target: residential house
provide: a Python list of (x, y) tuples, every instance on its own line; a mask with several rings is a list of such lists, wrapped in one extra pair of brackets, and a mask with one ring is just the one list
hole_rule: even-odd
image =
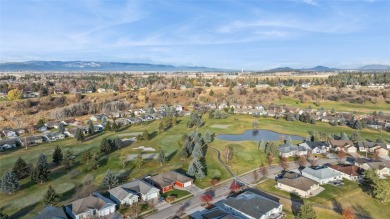
[(57, 207), (49, 206), (45, 208), (44, 208), (39, 214), (29, 219), (68, 219), (68, 218), (65, 213), (62, 207)]
[(46, 136), (50, 141), (54, 141), (58, 140), (65, 139), (65, 134), (57, 132), (54, 132), (46, 134)]
[(304, 147), (299, 146), (291, 144), (283, 144), (279, 146), (280, 155), (283, 157), (300, 156), (308, 155), (307, 154), (307, 149)]
[(351, 140), (330, 140), (330, 142), (331, 150), (336, 151), (336, 152), (342, 150), (347, 153), (355, 153), (357, 152), (357, 148), (356, 148)]
[(16, 131), (12, 130), (4, 130), (2, 131), (4, 135), (5, 136), (9, 138), (13, 138), (18, 137), (18, 135)]
[(82, 122), (80, 121), (75, 120), (77, 119), (68, 119), (63, 121), (65, 125), (74, 126), (81, 126), (82, 124)]
[(254, 219), (266, 219), (271, 218), (276, 219), (282, 217), (282, 205), (274, 200), (269, 199), (265, 197), (249, 191), (245, 191), (247, 192), (242, 193), (235, 197), (228, 197), (223, 203), (225, 210), (230, 213), (241, 218)]
[(338, 164), (336, 165), (330, 165), (329, 168), (333, 169), (335, 172), (340, 173), (343, 178), (354, 181), (360, 180), (362, 175), (363, 169), (359, 168), (358, 166), (352, 165), (342, 165)]
[(325, 167), (307, 167), (302, 170), (302, 176), (306, 177), (313, 180), (317, 182), (321, 185), (331, 182), (337, 181), (342, 179), (342, 178), (341, 174), (334, 171), (329, 168)]
[(15, 138), (11, 139), (6, 139), (0, 140), (0, 151), (2, 151), (10, 149), (15, 148), (22, 145), (22, 144), (19, 138)]
[(365, 170), (373, 170), (382, 178), (386, 176), (390, 175), (390, 160), (385, 160), (387, 161), (375, 161), (369, 162), (371, 161), (356, 163), (354, 164), (364, 169)]
[(111, 201), (112, 200), (119, 205), (131, 205), (138, 202), (140, 197), (139, 197), (137, 192), (130, 189), (124, 183), (124, 185), (113, 188), (109, 190), (108, 190), (110, 197)]
[(23, 146), (28, 146), (40, 144), (44, 142), (45, 141), (45, 137), (43, 136), (38, 135), (36, 136), (29, 136), (21, 138), (21, 143), (22, 141)]
[(325, 141), (315, 142), (309, 142), (307, 141), (298, 145), (307, 149), (310, 153), (315, 154), (323, 154), (328, 152), (330, 147), (329, 143)]
[(177, 172), (175, 171), (169, 171), (157, 175), (145, 178), (146, 181), (157, 187), (161, 189), (162, 193), (168, 192), (168, 191), (172, 190), (174, 186), (176, 186), (180, 188), (190, 187), (193, 183), (193, 179)]
[(100, 121), (104, 118), (102, 117), (106, 117), (106, 115), (104, 114), (95, 114), (97, 115), (92, 115), (89, 119), (92, 121), (96, 121), (94, 122), (99, 121)]
[(65, 206), (66, 211), (73, 219), (94, 218), (102, 217), (107, 216), (115, 212), (116, 208), (116, 204), (114, 203), (109, 199), (104, 197), (100, 194), (96, 192), (94, 192), (89, 196), (85, 198), (79, 199)]
[(298, 196), (307, 198), (317, 194), (322, 190), (320, 186), (319, 187), (319, 183), (311, 179), (304, 177), (297, 173), (293, 172), (286, 172), (282, 177), (282, 178), (277, 179), (277, 183), (276, 187), (279, 189), (298, 195)]
[(94, 130), (95, 134), (96, 132), (100, 132), (104, 130), (104, 129), (103, 125), (99, 125), (101, 124), (97, 125), (92, 125), (94, 126)]
[(382, 148), (387, 149), (387, 145), (383, 143), (379, 143), (373, 142), (363, 141), (365, 142), (358, 142), (355, 144), (359, 151), (364, 152), (374, 153), (376, 149)]
[[(115, 202), (123, 204), (124, 203), (133, 203), (134, 199), (135, 198), (131, 196), (133, 195), (137, 195), (141, 200), (145, 201), (149, 201), (158, 198), (160, 195), (160, 190), (157, 188), (141, 180), (136, 180), (132, 181), (117, 187), (111, 190), (110, 195), (110, 197), (113, 196)], [(125, 197), (123, 190), (127, 192), (128, 193)], [(120, 196), (119, 193), (123, 193)], [(112, 191), (112, 196), (111, 194)]]
[(35, 127), (33, 127), (35, 131), (42, 132), (44, 132), (48, 130), (48, 127), (45, 125), (40, 126), (36, 125), (33, 126)]

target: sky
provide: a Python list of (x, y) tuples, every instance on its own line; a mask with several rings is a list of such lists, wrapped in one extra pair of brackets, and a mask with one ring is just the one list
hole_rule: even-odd
[(68, 61), (103, 61), (136, 62), (182, 66), (203, 66), (230, 69), (262, 70), (279, 67), (305, 68), (320, 65), (342, 68), (353, 68), (368, 64), (390, 64), (390, 0), (139, 0), (103, 0), (0, 0), (0, 62), (14, 62), (35, 60)]

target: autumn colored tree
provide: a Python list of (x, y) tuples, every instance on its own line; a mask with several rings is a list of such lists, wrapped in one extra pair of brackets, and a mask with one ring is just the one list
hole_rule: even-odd
[(7, 95), (8, 100), (14, 100), (21, 99), (22, 97), (22, 91), (21, 91), (17, 89), (13, 89), (9, 91)]
[(343, 159), (347, 156), (346, 152), (342, 150), (341, 150), (337, 152), (337, 160), (339, 164), (341, 164)]
[(223, 152), (226, 162), (226, 164), (229, 164), (230, 160), (234, 157), (233, 156), (234, 151), (232, 146), (231, 145), (227, 145), (224, 150)]
[(235, 179), (230, 186), (229, 189), (231, 192), (238, 192), (241, 188), (241, 187), (237, 181)]
[(287, 157), (281, 157), (279, 163), (279, 164), (284, 171), (286, 171), (288, 169), (289, 165), (288, 163), (289, 161)]
[(303, 156), (299, 156), (297, 160), (296, 159), (296, 163), (301, 167), (304, 167), (307, 163), (307, 161), (305, 157)]
[(219, 179), (215, 178), (212, 178), (210, 181), (210, 186), (213, 187), (219, 182)]
[(353, 219), (355, 218), (355, 214), (354, 210), (350, 208), (347, 208), (342, 210), (342, 215), (344, 219)]
[(200, 196), (200, 201), (204, 203), (208, 206), (210, 206), (211, 201), (212, 203), (213, 197), (210, 193), (205, 193), (207, 194), (202, 194), (204, 195)]
[(274, 157), (270, 154), (268, 154), (267, 157), (267, 161), (269, 166), (271, 166), (274, 160)]

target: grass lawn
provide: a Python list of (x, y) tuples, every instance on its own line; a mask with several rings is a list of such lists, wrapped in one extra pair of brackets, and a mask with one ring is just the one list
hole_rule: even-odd
[(309, 106), (310, 106), (314, 109), (318, 108), (323, 107), (328, 110), (330, 110), (333, 108), (337, 110), (337, 111), (346, 112), (352, 112), (357, 111), (357, 113), (371, 113), (375, 111), (379, 112), (380, 111), (390, 113), (390, 104), (388, 104), (384, 102), (380, 102), (376, 104), (367, 102), (363, 104), (346, 102), (342, 101), (320, 101), (320, 106), (317, 107), (312, 101), (308, 101), (304, 103), (301, 103), (298, 99), (294, 99), (289, 97), (283, 97), (282, 99), (277, 101), (278, 104), (285, 104), (298, 107), (305, 108)]
[[(316, 196), (304, 200), (305, 202), (321, 204), (330, 207), (334, 207), (339, 206), (342, 208), (352, 208), (357, 213), (368, 216), (371, 218), (387, 218), (390, 213), (390, 204), (382, 204), (374, 199), (370, 196), (362, 191), (358, 184), (348, 180), (344, 180), (345, 185), (341, 187), (337, 187), (330, 185), (322, 185), (326, 189)], [(257, 186), (259, 189), (294, 199), (299, 199), (295, 196), (290, 196), (290, 193), (281, 190), (275, 189), (276, 182), (273, 180), (268, 180)], [(317, 215), (324, 218), (323, 212), (333, 214), (338, 217), (342, 216), (336, 212), (316, 207), (319, 211), (317, 211)], [(288, 213), (288, 208), (291, 210), (291, 203), (284, 201), (289, 205), (287, 206), (284, 207)]]
[[(51, 163), (55, 146), (59, 145), (63, 150), (71, 149), (76, 156), (76, 161), (80, 163), (83, 151), (90, 150), (94, 153), (98, 152), (101, 140), (105, 137), (114, 137), (123, 134), (148, 131), (153, 138), (148, 141), (137, 141), (129, 146), (105, 156), (100, 156), (100, 168), (89, 172), (84, 171), (83, 166), (75, 167), (80, 173), (74, 177), (68, 171), (61, 167), (51, 169), (51, 177), (49, 182), (41, 185), (36, 185), (25, 179), (20, 182), (22, 188), (14, 194), (9, 196), (0, 192), (0, 209), (11, 216), (17, 212), (23, 212), (25, 219), (36, 214), (42, 209), (43, 204), (39, 201), (50, 183), (58, 192), (63, 193), (59, 205), (66, 204), (75, 198), (75, 188), (82, 184), (84, 177), (88, 174), (93, 176), (94, 184), (99, 187), (106, 170), (110, 170), (119, 176), (121, 183), (150, 174), (156, 174), (165, 171), (175, 169), (185, 172), (191, 159), (181, 160), (178, 155), (182, 146), (178, 144), (183, 134), (189, 134), (193, 129), (186, 128), (187, 117), (182, 117), (179, 124), (164, 132), (157, 134), (159, 121), (145, 123), (124, 128), (116, 133), (110, 132), (98, 134), (81, 143), (73, 139), (67, 139), (55, 142), (29, 147), (27, 150), (23, 148), (8, 151), (0, 154), (0, 175), (12, 168), (17, 158), (22, 157), (26, 162), (35, 164), (40, 153), (45, 154)], [(238, 134), (252, 128), (253, 121), (258, 120), (260, 129), (266, 129), (286, 134), (292, 134), (306, 136), (309, 130), (324, 131), (331, 133), (345, 132), (349, 134), (354, 130), (348, 127), (333, 127), (326, 123), (318, 123), (314, 125), (298, 122), (288, 122), (282, 119), (277, 120), (270, 118), (256, 118), (245, 115), (235, 115), (239, 120), (234, 122), (234, 117), (230, 115), (227, 119), (219, 120), (209, 119), (204, 115), (205, 125), (197, 130), (202, 133), (208, 130), (216, 134)], [(229, 144), (234, 144), (234, 157), (229, 165), (232, 171), (239, 174), (259, 166), (261, 162), (265, 162), (265, 154), (259, 152), (255, 142), (229, 142), (216, 139), (209, 145), (221, 151)], [(129, 162), (123, 169), (119, 160), (121, 153), (132, 154), (137, 154), (138, 150), (132, 148), (141, 146), (150, 147), (158, 151), (163, 149), (169, 159), (168, 163), (162, 166), (153, 160), (147, 160), (139, 169), (133, 162)], [(201, 180), (196, 180), (194, 184), (203, 188), (210, 185), (210, 179), (215, 178), (222, 180), (230, 178), (229, 174), (218, 160), (217, 153), (213, 149), (209, 148), (205, 157), (207, 166), (206, 172), (207, 177)], [(375, 139), (380, 138), (390, 140), (390, 134), (366, 129), (359, 132), (363, 138)], [(214, 125), (231, 125), (223, 129)], [(23, 203), (18, 201), (22, 198)]]
[(161, 196), (164, 198), (165, 198), (172, 195), (173, 196), (177, 197), (175, 198), (177, 199), (191, 194), (190, 192), (183, 190), (175, 189), (173, 190), (172, 190), (168, 192), (162, 194)]

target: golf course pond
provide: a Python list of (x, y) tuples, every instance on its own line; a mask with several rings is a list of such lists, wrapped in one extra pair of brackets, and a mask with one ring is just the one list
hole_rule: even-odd
[(283, 134), (268, 130), (258, 129), (250, 129), (252, 130), (248, 130), (241, 134), (220, 134), (216, 136), (218, 139), (226, 141), (258, 141), (262, 140), (267, 141), (274, 141), (286, 139), (289, 137), (293, 140), (304, 140), (304, 138), (300, 136), (295, 135)]

